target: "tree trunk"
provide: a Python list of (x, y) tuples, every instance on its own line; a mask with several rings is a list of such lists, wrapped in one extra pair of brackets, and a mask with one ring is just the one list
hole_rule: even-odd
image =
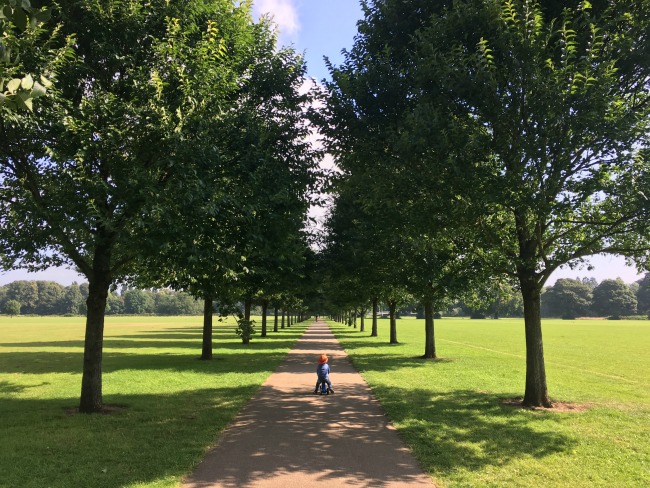
[[(247, 323), (250, 322), (251, 310), (252, 304), (252, 300), (249, 296), (245, 299), (244, 306), (244, 319)], [(250, 342), (250, 337), (247, 335), (242, 335), (242, 343), (245, 344), (249, 344)]]
[(396, 327), (396, 309), (397, 303), (394, 301), (389, 301), (390, 323), (390, 344), (398, 344), (397, 338)]
[(358, 313), (356, 308), (355, 308), (352, 316), (353, 318), (353, 326), (355, 330), (357, 327), (357, 315)]
[(360, 312), (360, 332), (365, 332), (365, 315), (367, 311), (366, 309), (362, 309)]
[(435, 359), (436, 355), (434, 331), (434, 317), (433, 304), (431, 300), (426, 300), (424, 303), (425, 339), (425, 348), (424, 359)]
[(213, 357), (213, 344), (212, 340), (213, 334), (213, 314), (214, 310), (212, 297), (206, 297), (204, 301), (203, 328), (202, 349), (201, 360), (211, 360)]
[[(87, 307), (87, 315), (84, 348), (84, 352), (82, 382), (79, 409), (80, 413), (94, 413), (101, 412), (103, 406), (102, 399), (102, 372), (103, 338), (106, 303), (111, 280), (109, 271), (94, 273), (93, 279), (89, 278), (89, 294), (86, 301)], [(103, 260), (110, 261), (110, 256), (105, 256)]]
[(252, 303), (252, 299), (248, 297), (245, 299), (244, 306), (244, 318), (246, 321), (250, 321)]
[(371, 337), (377, 337), (378, 335), (377, 321), (378, 305), (378, 300), (377, 298), (373, 298), (372, 305), (372, 318)]
[(285, 329), (285, 311), (286, 310), (282, 309), (281, 322), (281, 329)]
[(524, 309), (526, 346), (526, 385), (523, 406), (528, 407), (553, 407), (548, 395), (546, 378), (542, 336), (541, 317), (540, 291), (533, 279), (524, 280), (520, 278)]
[(278, 308), (276, 307), (274, 307), (274, 327), (273, 331), (276, 332), (278, 332)]
[(261, 333), (261, 337), (266, 337), (267, 335), (267, 316), (268, 304), (268, 300), (264, 299), (262, 303), (262, 318)]

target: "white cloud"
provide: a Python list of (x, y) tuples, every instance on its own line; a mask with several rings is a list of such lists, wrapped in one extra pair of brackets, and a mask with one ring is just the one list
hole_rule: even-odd
[(296, 7), (293, 0), (255, 0), (254, 7), (254, 11), (256, 15), (269, 14), (277, 25), (282, 37), (288, 38), (292, 38), (300, 31), (300, 24)]

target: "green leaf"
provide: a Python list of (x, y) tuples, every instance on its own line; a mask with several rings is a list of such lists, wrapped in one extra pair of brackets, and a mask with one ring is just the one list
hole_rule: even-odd
[(44, 8), (44, 9), (37, 12), (34, 16), (38, 21), (43, 23), (48, 21), (51, 19), (52, 15), (51, 9), (47, 8)]
[(46, 88), (51, 88), (53, 85), (45, 76), (41, 75), (40, 78), (41, 84)]
[(34, 84), (34, 81), (31, 75), (27, 74), (21, 81), (21, 87), (25, 90), (31, 90)]
[(28, 18), (24, 10), (19, 8), (14, 10), (13, 21), (14, 23), (19, 29), (24, 31), (27, 28)]
[(21, 79), (16, 78), (11, 80), (7, 83), (7, 91), (14, 93), (19, 88), (22, 81)]
[(41, 85), (40, 83), (36, 82), (34, 82), (30, 95), (32, 98), (36, 98), (42, 96), (46, 94), (46, 88)]
[(31, 111), (33, 110), (32, 101), (28, 93), (24, 92), (20, 92), (15, 98), (16, 103), (20, 109), (21, 108)]

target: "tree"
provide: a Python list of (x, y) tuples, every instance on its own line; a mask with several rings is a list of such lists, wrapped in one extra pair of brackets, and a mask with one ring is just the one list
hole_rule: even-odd
[(61, 313), (61, 301), (65, 293), (65, 288), (61, 285), (55, 282), (49, 281), (37, 281), (36, 283), (38, 290), (38, 301), (35, 307), (35, 313), (42, 315), (48, 315)]
[(107, 313), (113, 315), (117, 315), (125, 313), (124, 301), (123, 297), (115, 293), (109, 292), (107, 299)]
[(21, 303), (15, 300), (7, 300), (4, 304), (3, 308), (3, 312), (11, 317), (15, 316), (16, 315), (20, 315), (21, 309)]
[(590, 314), (593, 296), (593, 291), (591, 287), (580, 280), (566, 279), (558, 279), (552, 287), (546, 289), (542, 296), (542, 308), (548, 316), (555, 317), (561, 317), (564, 319), (574, 319), (580, 316), (586, 316)]
[[(442, 223), (454, 222), (455, 233), (469, 245), (463, 255), (474, 254), (492, 275), (516, 281), (523, 298), (527, 352), (525, 406), (550, 406), (545, 374), (540, 309), (541, 289), (552, 272), (563, 264), (579, 265), (586, 256), (597, 253), (622, 253), (642, 260), (647, 253), (647, 201), (642, 190), (648, 187), (647, 126), (649, 105), (648, 2), (571, 2), (563, 9), (557, 1), (543, 6), (533, 0), (436, 2), (379, 0), (363, 2), (366, 19), (359, 24), (359, 35), (343, 69), (335, 70), (326, 120), (347, 122), (342, 132), (334, 123), (324, 124), (324, 131), (335, 141), (329, 148), (374, 183), (368, 187), (379, 196), (407, 190), (426, 204), (433, 203), (433, 217), (442, 213)], [(349, 142), (363, 141), (350, 152)]]
[(593, 297), (592, 308), (598, 314), (617, 319), (624, 315), (632, 315), (636, 313), (637, 305), (637, 301), (633, 291), (620, 279), (615, 280), (604, 280), (593, 290)]
[(646, 235), (646, 204), (640, 184), (647, 180), (647, 165), (638, 148), (646, 143), (649, 101), (648, 24), (648, 2), (615, 2), (595, 11), (587, 1), (566, 7), (558, 18), (546, 16), (538, 2), (528, 0), (499, 2), (488, 0), (479, 2), (458, 2), (444, 15), (431, 17), (428, 27), (417, 33), (418, 45), (413, 54), (417, 62), (418, 107), (413, 110), (411, 137), (418, 139), (430, 134), (452, 135), (459, 144), (455, 148), (437, 139), (425, 139), (423, 159), (443, 174), (453, 175), (445, 183), (466, 210), (467, 222), (480, 231), (474, 235), (476, 252), (493, 259), (487, 263), (495, 274), (505, 274), (517, 280), (523, 298), (527, 352), (526, 386), (523, 403), (527, 406), (551, 406), (546, 382), (540, 310), (541, 289), (551, 273), (563, 264), (577, 265), (587, 256), (597, 253), (619, 253), (642, 258), (649, 246), (637, 237)]
[(639, 287), (636, 293), (637, 303), (637, 309), (638, 313), (650, 314), (650, 273), (646, 273), (643, 278), (637, 281)]
[(67, 314), (76, 315), (80, 314), (80, 309), (83, 303), (83, 296), (82, 296), (78, 286), (76, 283), (72, 283), (71, 285), (65, 288), (64, 294), (61, 302), (62, 306), (62, 313)]
[(38, 303), (38, 288), (36, 282), (32, 281), (19, 280), (9, 283), (5, 288), (5, 299), (18, 301), (21, 305), (22, 311), (25, 314), (30, 314), (35, 313), (35, 310)]
[(137, 289), (130, 289), (123, 294), (124, 308), (124, 312), (127, 314), (131, 314), (135, 315), (151, 313), (154, 311), (154, 299), (150, 292)]
[[(419, 143), (404, 135), (410, 125), (409, 118), (416, 98), (413, 76), (416, 67), (413, 55), (416, 31), (425, 27), (428, 17), (444, 9), (444, 2), (411, 1), (406, 9), (403, 2), (363, 2), (365, 17), (359, 24), (359, 34), (352, 49), (344, 52), (346, 61), (339, 67), (329, 66), (333, 81), (328, 83), (327, 107), (321, 123), (331, 152), (336, 156), (338, 166), (345, 171), (340, 177), (351, 189), (344, 190), (355, 196), (352, 211), (356, 228), (367, 229), (364, 244), (356, 246), (355, 252), (366, 261), (370, 249), (377, 249), (370, 265), (371, 272), (361, 272), (358, 287), (368, 295), (367, 282), (374, 283), (368, 276), (377, 276), (377, 282), (391, 289), (385, 297), (391, 311), (391, 342), (396, 342), (394, 299), (390, 298), (401, 287), (422, 302), (425, 316), (425, 358), (436, 358), (433, 311), (444, 307), (456, 295), (467, 291), (485, 275), (476, 258), (464, 251), (465, 244), (455, 225), (458, 220), (447, 194), (442, 190), (446, 184), (442, 172), (432, 172), (420, 162), (422, 150)], [(421, 185), (418, 180), (427, 177), (427, 185)], [(345, 203), (343, 199), (337, 199), (336, 206)], [(384, 277), (376, 272), (384, 267)]]
[[(357, 308), (364, 308), (367, 303), (376, 303), (381, 299), (388, 303), (391, 310), (390, 333), (390, 343), (397, 343), (396, 313), (398, 306), (410, 299), (404, 285), (404, 274), (400, 272), (404, 256), (400, 236), (391, 223), (393, 215), (388, 213), (392, 208), (367, 205), (362, 193), (365, 187), (363, 175), (353, 161), (354, 157), (350, 154), (346, 158), (342, 151), (337, 160), (347, 173), (339, 178), (334, 189), (336, 193), (330, 215), (326, 224), (326, 231), (323, 267), (326, 271), (324, 290), (333, 309), (346, 315)], [(373, 322), (371, 336), (377, 336), (376, 309), (373, 305)]]
[(213, 153), (206, 152), (203, 159), (209, 162), (203, 170), (205, 189), (201, 200), (188, 202), (184, 213), (193, 217), (180, 223), (174, 231), (176, 237), (162, 253), (157, 253), (143, 265), (148, 270), (161, 270), (152, 282), (179, 290), (184, 290), (204, 300), (204, 329), (201, 359), (212, 359), (212, 303), (214, 299), (230, 305), (242, 298), (246, 301), (267, 300), (275, 293), (280, 292), (291, 274), (300, 272), (305, 245), (302, 230), (308, 205), (307, 195), (314, 183), (315, 153), (307, 141), (306, 109), (312, 95), (301, 91), (305, 72), (304, 60), (290, 48), (276, 49), (276, 34), (269, 23), (262, 21), (251, 28), (251, 42), (247, 53), (239, 61), (247, 76), (233, 96), (233, 107), (225, 120), (207, 122), (207, 130), (214, 141)]
[(200, 173), (204, 150), (212, 141), (203, 139), (206, 127), (229, 112), (232, 94), (237, 90), (244, 75), (235, 59), (249, 48), (250, 2), (235, 6), (226, 1), (150, 2), (145, 5), (135, 0), (102, 2), (60, 1), (59, 17), (62, 35), (76, 35), (73, 54), (58, 71), (57, 87), (61, 93), (60, 100), (42, 109), (37, 124), (5, 126), (1, 146), (2, 159), (0, 189), (3, 218), (0, 222), (0, 241), (6, 266), (38, 269), (57, 264), (72, 264), (88, 279), (89, 289), (80, 412), (97, 412), (102, 410), (102, 355), (104, 318), (109, 287), (134, 275), (138, 258), (158, 252), (167, 243), (156, 230), (172, 228), (184, 218), (177, 211), (183, 202), (200, 199), (203, 194)]

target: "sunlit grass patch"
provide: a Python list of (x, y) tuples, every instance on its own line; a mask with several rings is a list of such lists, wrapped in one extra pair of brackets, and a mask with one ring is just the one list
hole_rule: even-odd
[(330, 323), (355, 365), (372, 387), (390, 418), (421, 463), (440, 486), (547, 487), (650, 486), (650, 371), (647, 352), (650, 348), (650, 321), (544, 321), (543, 328), (549, 391), (552, 400), (584, 406), (574, 411), (532, 411), (508, 406), (508, 400), (523, 396), (525, 377), (525, 349), (523, 320), (512, 319), (490, 320), (445, 319), (435, 321), (438, 361), (420, 359), (424, 351), (424, 321), (398, 320), (398, 345), (388, 345), (388, 320), (379, 320), (379, 337), (374, 338), (343, 325)]
[(202, 317), (107, 317), (103, 363), (103, 399), (106, 404), (120, 406), (107, 415), (82, 415), (75, 413), (80, 396), (84, 329), (84, 318), (17, 317), (0, 323), (0, 473), (0, 487), (62, 487), (81, 486), (104, 487), (172, 487), (196, 465), (221, 431), (276, 367), (306, 328), (307, 322), (273, 333), (266, 339), (255, 336), (250, 345), (244, 346), (235, 334), (235, 320), (215, 324), (213, 361), (200, 361)]

